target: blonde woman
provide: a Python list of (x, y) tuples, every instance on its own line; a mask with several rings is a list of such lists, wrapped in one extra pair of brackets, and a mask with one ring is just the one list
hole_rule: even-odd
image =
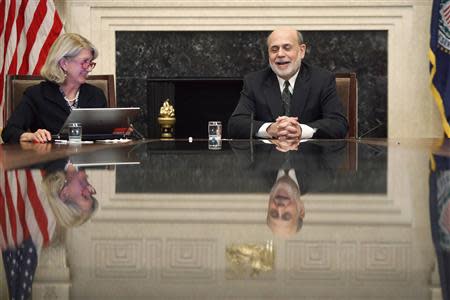
[(73, 165), (68, 164), (65, 171), (59, 170), (45, 175), (43, 179), (43, 188), (45, 195), (58, 223), (63, 227), (68, 228), (81, 225), (91, 218), (92, 215), (96, 210), (99, 204), (94, 196), (96, 192), (92, 185), (88, 181), (87, 175), (84, 170), (77, 170)]
[(98, 57), (98, 51), (92, 43), (80, 35), (73, 33), (67, 33), (60, 36), (51, 47), (45, 63), (41, 70), (41, 74), (46, 80), (25, 90), (23, 97), (19, 105), (13, 112), (2, 133), (2, 138), (5, 143), (32, 142), (44, 143), (50, 141), (52, 134), (57, 134), (71, 111), (74, 107), (87, 108), (98, 108), (107, 106), (106, 98), (102, 90), (92, 85), (86, 83), (87, 76), (94, 68), (96, 64), (94, 60)]

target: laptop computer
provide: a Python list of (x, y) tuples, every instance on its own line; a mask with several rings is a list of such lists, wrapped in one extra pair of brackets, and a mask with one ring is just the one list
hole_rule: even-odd
[(132, 119), (136, 117), (140, 111), (140, 107), (122, 107), (118, 108), (76, 108), (72, 110), (61, 129), (58, 136), (55, 138), (64, 139), (68, 139), (68, 125), (71, 123), (81, 123), (82, 129), (82, 140), (100, 140), (121, 138), (129, 127)]

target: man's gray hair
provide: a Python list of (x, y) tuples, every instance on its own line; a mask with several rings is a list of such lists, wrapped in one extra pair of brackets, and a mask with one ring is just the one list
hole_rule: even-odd
[[(297, 36), (299, 45), (303, 44), (304, 43), (303, 36), (301, 32), (297, 30), (296, 33), (297, 31)], [(272, 31), (266, 38), (266, 45), (269, 46), (269, 38), (272, 33)]]
[(304, 43), (303, 36), (301, 32), (297, 30), (297, 35), (299, 43), (299, 44), (303, 44)]

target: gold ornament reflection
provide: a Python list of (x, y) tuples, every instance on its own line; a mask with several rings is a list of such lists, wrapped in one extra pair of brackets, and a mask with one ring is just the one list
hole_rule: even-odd
[(266, 244), (233, 244), (226, 247), (226, 261), (227, 265), (226, 276), (229, 279), (236, 279), (249, 277), (254, 278), (264, 273), (271, 272), (274, 268), (274, 260), (273, 241), (266, 241)]

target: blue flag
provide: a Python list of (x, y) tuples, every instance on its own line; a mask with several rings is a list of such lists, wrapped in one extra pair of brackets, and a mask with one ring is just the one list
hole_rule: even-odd
[(442, 121), (444, 132), (449, 139), (450, 137), (450, 127), (449, 123), (450, 117), (450, 0), (433, 0), (430, 45), (429, 55), (431, 74), (431, 88), (433, 96), (438, 106)]
[(2, 251), (5, 272), (8, 284), (9, 296), (10, 299), (22, 299), (26, 300), (31, 299), (32, 287), (33, 279), (37, 266), (38, 259), (35, 245), (31, 239), (27, 239), (18, 247), (14, 249), (9, 249)]
[[(433, 155), (430, 166), (431, 170), (429, 178), (429, 205), (430, 221), (432, 237), (436, 255), (442, 294), (442, 299), (446, 300), (450, 300), (450, 157), (441, 156), (437, 155)], [(449, 146), (450, 140), (445, 140), (442, 150)]]

